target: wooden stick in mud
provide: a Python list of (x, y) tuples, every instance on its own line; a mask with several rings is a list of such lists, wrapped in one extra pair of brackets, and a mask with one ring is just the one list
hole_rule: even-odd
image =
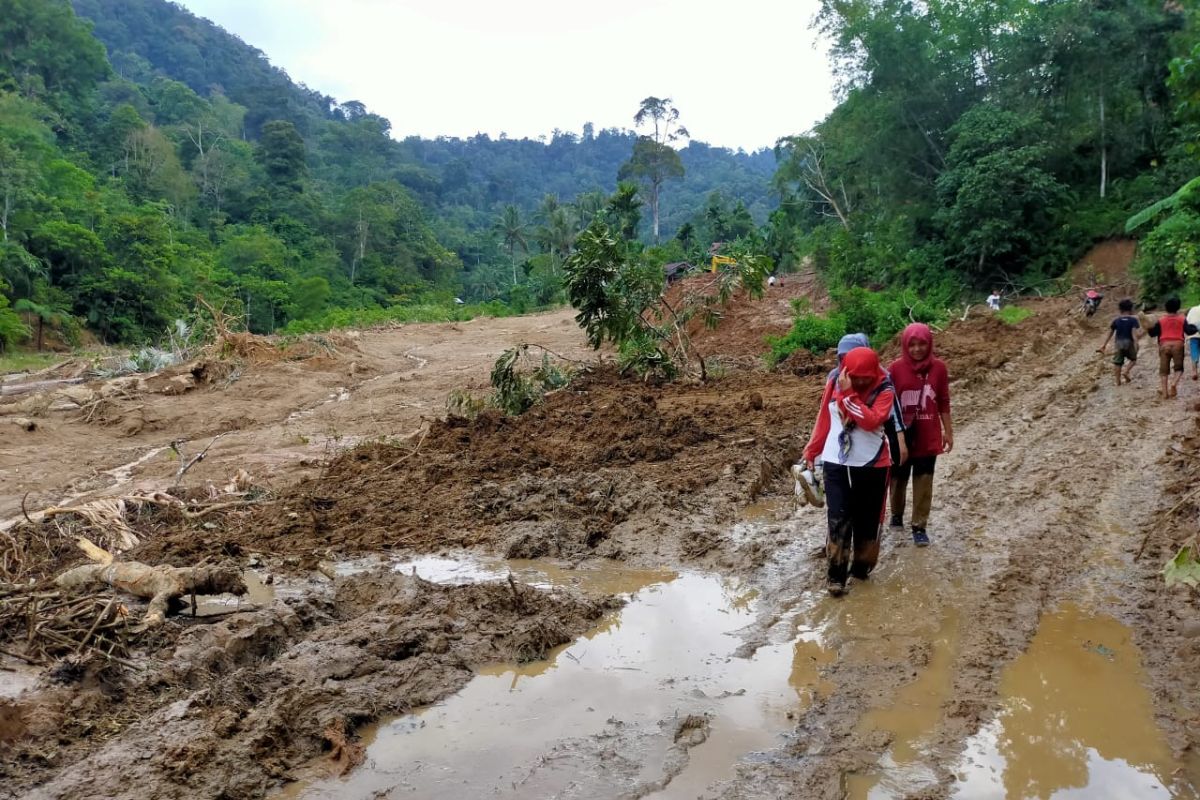
[[(182, 479), (183, 475), (193, 467), (197, 463), (204, 459), (208, 451), (218, 439), (225, 435), (224, 433), (218, 433), (204, 449), (190, 460), (181, 466), (175, 477), (176, 485)], [(184, 443), (181, 441), (176, 441), (171, 443), (171, 447), (183, 460), (183, 454), (179, 446)]]
[[(1167, 512), (1166, 517), (1170, 517), (1185, 503), (1200, 493), (1200, 486), (1187, 494), (1174, 506)], [(1152, 526), (1147, 532), (1143, 538), (1140, 546), (1134, 558), (1135, 561), (1141, 557), (1150, 537), (1154, 530)]]

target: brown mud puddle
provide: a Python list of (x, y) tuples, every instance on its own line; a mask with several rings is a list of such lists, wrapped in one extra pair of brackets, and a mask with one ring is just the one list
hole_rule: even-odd
[[(1045, 615), (1027, 651), (1004, 669), (1000, 684), (1001, 708), (998, 716), (967, 742), (950, 796), (959, 800), (1006, 798), (1197, 798), (1197, 770), (1178, 764), (1155, 720), (1146, 678), (1130, 629), (1111, 617), (1086, 613), (1071, 605)], [(874, 773), (848, 776), (846, 797), (876, 800), (905, 797), (933, 788), (937, 781), (922, 745), (935, 729), (944, 703), (950, 699), (956, 648), (962, 622), (952, 614), (944, 619), (927, 666), (917, 679), (900, 690), (893, 706), (866, 714), (862, 726), (889, 732), (894, 738)]]
[(706, 574), (605, 568), (564, 570), (542, 562), (468, 562), (444, 558), (427, 558), (397, 566), (400, 571), (451, 582), (497, 578), (509, 571), (524, 582), (571, 583), (588, 592), (633, 594), (626, 607), (605, 617), (598, 627), (539, 662), (522, 665), (501, 664), (484, 667), (462, 691), (445, 701), (382, 724), (365, 733), (366, 763), (345, 778), (291, 785), (282, 797), (355, 798), (402, 796), (519, 797), (617, 797), (695, 798), (716, 782), (733, 778), (736, 765), (775, 748), (822, 687), (818, 670), (832, 658), (814, 633), (802, 633), (792, 640), (759, 648), (751, 659), (733, 655), (741, 643), (738, 631), (751, 623), (757, 614), (754, 592), (738, 581)]

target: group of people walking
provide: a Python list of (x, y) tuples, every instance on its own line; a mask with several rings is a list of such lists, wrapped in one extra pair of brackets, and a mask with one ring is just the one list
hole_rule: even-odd
[[(1165, 304), (1166, 313), (1162, 314), (1145, 330), (1145, 335), (1158, 339), (1158, 353), (1160, 384), (1159, 396), (1165, 399), (1177, 396), (1179, 383), (1185, 371), (1185, 346), (1189, 351), (1192, 367), (1192, 380), (1200, 380), (1200, 305), (1192, 307), (1185, 315), (1181, 313), (1181, 301), (1177, 298), (1170, 298)], [(1134, 312), (1133, 300), (1123, 298), (1118, 305), (1119, 315), (1111, 322), (1108, 335), (1099, 349), (1100, 354), (1106, 353), (1109, 342), (1114, 341), (1114, 382), (1119, 386), (1132, 380), (1131, 373), (1137, 362), (1143, 322)]]
[(947, 365), (934, 355), (933, 334), (927, 324), (913, 323), (901, 335), (901, 355), (885, 369), (864, 333), (848, 334), (838, 344), (838, 365), (827, 378), (815, 426), (803, 455), (806, 468), (812, 471), (821, 462), (824, 476), (824, 497), (828, 520), (828, 592), (835, 597), (845, 594), (849, 578), (865, 580), (878, 561), (881, 531), (890, 499), (890, 527), (903, 530), (909, 483), (912, 487), (911, 536), (916, 547), (931, 544), (927, 529), (933, 493), (933, 479), (937, 457), (952, 450), (954, 442)]
[[(827, 591), (834, 596), (844, 595), (850, 579), (865, 580), (878, 562), (881, 530), (890, 513), (889, 527), (903, 530), (910, 484), (912, 489), (910, 524), (912, 542), (920, 548), (931, 544), (927, 528), (932, 503), (935, 466), (939, 456), (952, 451), (954, 443), (948, 372), (945, 363), (934, 355), (933, 333), (927, 325), (915, 322), (902, 331), (900, 356), (885, 368), (864, 333), (849, 334), (840, 340), (837, 351), (838, 362), (827, 378), (814, 428), (803, 453), (805, 475), (811, 475), (819, 463), (822, 468), (828, 525), (827, 556)], [(1193, 380), (1200, 380), (1200, 305), (1180, 314), (1181, 302), (1174, 297), (1165, 303), (1166, 312), (1149, 324), (1135, 315), (1132, 300), (1122, 300), (1099, 352), (1106, 353), (1110, 341), (1114, 341), (1114, 375), (1117, 386), (1130, 381), (1143, 334), (1157, 338), (1162, 398), (1175, 397), (1184, 371), (1185, 348), (1190, 350)]]

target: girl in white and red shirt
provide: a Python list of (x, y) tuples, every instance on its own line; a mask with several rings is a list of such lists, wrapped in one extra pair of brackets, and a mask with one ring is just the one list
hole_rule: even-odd
[(846, 354), (836, 376), (827, 382), (812, 435), (804, 453), (806, 465), (811, 469), (819, 456), (823, 462), (828, 528), (828, 590), (834, 597), (845, 593), (848, 578), (866, 579), (878, 560), (879, 548), (878, 533), (881, 525), (891, 459), (885, 424), (891, 416), (895, 396), (888, 375), (882, 368), (877, 354), (868, 347), (858, 347)]

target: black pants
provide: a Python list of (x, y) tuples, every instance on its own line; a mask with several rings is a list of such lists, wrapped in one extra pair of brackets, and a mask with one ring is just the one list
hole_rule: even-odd
[(867, 577), (877, 562), (879, 553), (879, 536), (888, 484), (889, 469), (885, 467), (847, 467), (826, 463), (824, 470), (829, 537), (827, 542), (828, 574), (829, 581), (844, 585), (849, 574), (860, 579)]

